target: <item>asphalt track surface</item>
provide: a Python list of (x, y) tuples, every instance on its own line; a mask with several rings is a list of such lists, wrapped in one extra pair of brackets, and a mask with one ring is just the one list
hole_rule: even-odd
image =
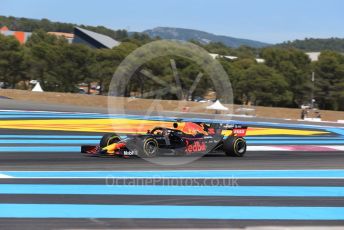
[[(170, 166), (163, 166), (154, 164), (142, 159), (119, 159), (86, 157), (76, 152), (0, 152), (0, 176), (2, 171), (34, 171), (38, 170), (47, 171), (85, 171), (114, 170), (118, 171), (135, 170), (253, 170), (309, 169), (313, 170), (324, 169), (344, 169), (344, 152), (300, 152), (252, 151), (242, 158), (234, 158), (226, 157), (222, 154), (210, 154), (198, 160), (186, 165)], [(137, 206), (154, 205), (154, 207), (162, 207), (171, 205), (178, 208), (197, 206), (218, 207), (228, 206), (249, 207), (302, 207), (311, 212), (312, 208), (330, 207), (337, 208), (344, 207), (344, 196), (340, 195), (336, 196), (292, 196), (265, 196), (257, 195), (217, 196), (141, 195), (63, 194), (21, 194), (1, 193), (0, 187), (0, 204), (17, 204), (30, 205), (34, 204), (103, 205), (130, 205)], [(87, 229), (148, 228), (240, 228), (262, 226), (344, 226), (344, 220), (340, 218), (333, 220), (301, 219), (288, 220), (278, 219), (206, 219), (184, 218), (171, 219), (131, 218), (26, 218), (13, 218), (1, 217), (0, 222), (0, 229)], [(259, 178), (261, 179), (236, 179), (235, 183), (240, 187), (251, 186), (275, 187), (282, 186), (291, 187), (297, 190), (306, 187), (325, 187), (329, 189), (343, 187), (344, 179), (326, 178), (307, 179), (303, 178), (289, 179), (291, 178), (277, 179)], [(79, 178), (75, 179), (69, 178), (54, 179), (50, 178), (23, 179), (17, 178), (0, 178), (0, 185), (11, 185), (15, 186), (24, 185), (56, 185), (60, 186), (79, 185), (106, 185), (108, 182), (106, 178)], [(100, 112), (97, 108), (91, 111), (86, 108), (80, 108), (61, 106), (43, 106), (18, 102), (12, 103), (8, 99), (1, 103), (3, 109), (30, 109), (59, 111)], [(48, 135), (81, 134), (76, 132), (19, 130), (7, 129), (1, 129), (1, 135)], [(201, 178), (190, 181), (178, 179), (178, 183), (194, 186), (200, 184), (204, 186), (210, 186), (212, 182)], [(166, 181), (174, 183), (173, 179), (144, 179), (144, 184), (166, 185)], [(138, 183), (135, 179), (116, 180), (116, 185), (124, 185)], [(265, 122), (277, 122), (273, 119), (258, 119)], [(223, 186), (220, 181), (217, 186)], [(284, 123), (289, 121), (278, 121)], [(96, 133), (87, 133), (91, 135)]]
[[(23, 170), (27, 171), (34, 170), (65, 170), (70, 171), (75, 170), (77, 171), (88, 170), (172, 170), (176, 169), (183, 170), (207, 170), (211, 169), (215, 170), (242, 169), (333, 169), (340, 169), (344, 168), (344, 152), (328, 152), (316, 151), (312, 152), (282, 151), (251, 151), (241, 158), (226, 157), (223, 153), (210, 153), (195, 161), (188, 164), (171, 166), (154, 164), (149, 161), (139, 158), (124, 159), (122, 158), (109, 158), (87, 157), (78, 152), (47, 152), (41, 151), (39, 152), (2, 152), (0, 155), (0, 164), (1, 170)], [(81, 134), (76, 132), (48, 131), (14, 130), (2, 130), (1, 135), (47, 135), (56, 136), (70, 134)], [(101, 135), (98, 133), (88, 133), (85, 135)], [(16, 146), (16, 144), (4, 144), (7, 146)], [(170, 157), (163, 157), (167, 162)], [(25, 146), (30, 146), (30, 144), (25, 144)], [(46, 146), (55, 146), (51, 144)]]
[(145, 160), (137, 158), (129, 159), (115, 158), (104, 158), (86, 157), (79, 153), (72, 152), (54, 153), (50, 152), (34, 153), (9, 152), (11, 153), (1, 153), (0, 160), (0, 166), (2, 170), (85, 170), (150, 170), (154, 169), (159, 170), (167, 170), (176, 169), (185, 170), (189, 169), (196, 170), (207, 170), (212, 169), (216, 170), (241, 169), (329, 169), (343, 169), (344, 156), (343, 153), (333, 152), (250, 152), (243, 158), (232, 158), (226, 157), (222, 154), (210, 154), (205, 156), (198, 160), (186, 165), (169, 166), (157, 165)]

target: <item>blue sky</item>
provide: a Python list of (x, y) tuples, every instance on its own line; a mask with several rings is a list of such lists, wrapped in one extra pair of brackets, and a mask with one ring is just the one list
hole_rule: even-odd
[(103, 25), (113, 29), (126, 29), (132, 31), (141, 31), (159, 26), (166, 26), (197, 29), (221, 35), (258, 40), (273, 43), (309, 37), (323, 38), (332, 37), (339, 37), (344, 38), (344, 1), (340, 0), (91, 0), (1, 0), (0, 9), (0, 15), (33, 18), (47, 18), (54, 21), (69, 22), (80, 24), (97, 25)]

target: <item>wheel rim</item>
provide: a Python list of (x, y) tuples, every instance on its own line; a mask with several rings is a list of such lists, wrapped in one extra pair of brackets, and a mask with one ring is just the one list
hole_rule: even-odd
[(236, 144), (236, 151), (241, 154), (245, 153), (246, 148), (246, 144), (245, 141), (241, 140), (238, 140)]
[(151, 141), (148, 141), (145, 145), (145, 151), (148, 156), (154, 156), (156, 152), (157, 147), (155, 142)]

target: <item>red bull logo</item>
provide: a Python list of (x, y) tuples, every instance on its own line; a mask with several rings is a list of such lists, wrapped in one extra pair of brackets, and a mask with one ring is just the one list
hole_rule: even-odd
[(189, 142), (187, 141), (186, 149), (185, 150), (187, 153), (202, 152), (206, 151), (206, 146), (205, 142), (201, 141), (196, 141), (191, 144), (187, 143)]

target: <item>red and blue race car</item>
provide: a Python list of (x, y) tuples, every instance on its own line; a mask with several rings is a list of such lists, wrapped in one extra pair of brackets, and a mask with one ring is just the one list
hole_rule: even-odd
[(115, 133), (106, 133), (101, 139), (99, 145), (87, 145), (81, 146), (81, 152), (90, 156), (120, 156), (124, 157), (133, 156), (137, 156), (147, 158), (155, 157), (161, 155), (171, 155), (182, 156), (196, 154), (204, 154), (212, 152), (224, 152), (227, 156), (242, 157), (246, 152), (247, 145), (244, 138), (247, 128), (246, 126), (238, 125), (209, 124), (198, 122), (185, 122), (181, 128), (178, 122), (174, 122), (172, 128), (160, 127), (156, 127), (151, 130), (148, 130), (146, 134), (138, 134), (122, 136)]

